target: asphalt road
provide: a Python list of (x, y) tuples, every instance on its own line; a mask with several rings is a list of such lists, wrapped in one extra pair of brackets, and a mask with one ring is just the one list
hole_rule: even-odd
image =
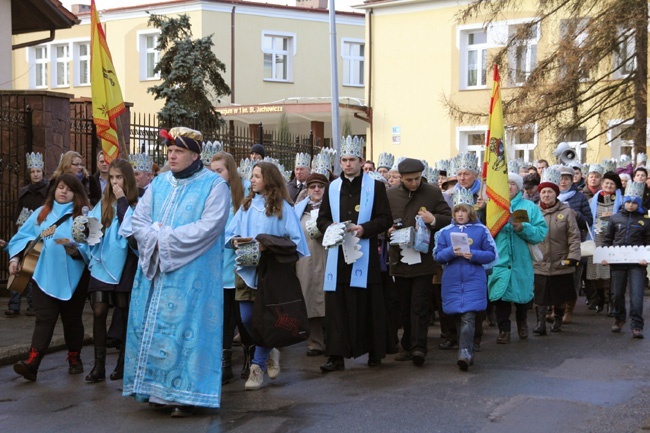
[[(590, 432), (637, 432), (650, 430), (650, 328), (645, 340), (632, 340), (628, 326), (621, 335), (609, 332), (613, 319), (587, 310), (580, 299), (574, 324), (565, 326), (563, 332), (519, 341), (514, 331), (511, 345), (496, 345), (496, 328), (486, 328), (482, 352), (476, 354), (476, 365), (464, 374), (455, 365), (455, 351), (437, 350), (439, 330), (437, 326), (430, 328), (430, 351), (424, 367), (395, 362), (390, 355), (379, 368), (367, 368), (366, 357), (346, 362), (346, 371), (323, 375), (318, 368), (325, 357), (305, 357), (305, 347), (298, 346), (282, 349), (282, 374), (259, 391), (243, 391), (244, 381), (239, 380), (223, 388), (221, 409), (202, 409), (189, 419), (170, 419), (168, 410), (156, 410), (121, 396), (121, 382), (85, 383), (84, 375), (68, 376), (64, 351), (51, 354), (44, 359), (37, 383), (27, 382), (15, 374), (11, 366), (0, 367), (0, 432), (266, 432), (495, 432)], [(91, 347), (85, 347), (83, 356), (87, 373), (92, 366)], [(118, 354), (111, 352), (107, 362), (111, 372)], [(238, 372), (242, 352), (236, 347), (234, 360)], [(646, 297), (646, 315), (650, 314), (650, 297)], [(529, 320), (532, 329), (534, 315), (530, 311)]]

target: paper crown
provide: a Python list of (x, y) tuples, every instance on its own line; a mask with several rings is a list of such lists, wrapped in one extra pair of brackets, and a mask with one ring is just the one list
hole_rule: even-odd
[(457, 174), (459, 170), (467, 170), (476, 173), (478, 172), (478, 159), (475, 153), (466, 152), (458, 155), (453, 160), (452, 164), (455, 168), (451, 170), (456, 174)]
[(254, 161), (249, 158), (245, 158), (247, 159), (241, 159), (240, 164), (237, 170), (241, 177), (246, 180), (250, 180), (251, 175), (253, 166), (255, 161)]
[[(281, 163), (278, 159), (270, 157), (266, 157), (261, 161), (271, 163), (275, 165), (288, 183), (289, 179), (290, 181), (292, 171), (286, 171), (283, 164), (281, 164)], [(255, 161), (253, 165), (258, 162), (260, 161)]]
[(603, 165), (599, 164), (593, 164), (589, 165), (589, 166), (587, 174), (588, 173), (595, 172), (601, 175), (602, 176), (605, 172)]
[(508, 171), (511, 172), (515, 173), (519, 173), (520, 169), (524, 167), (526, 167), (527, 163), (521, 158), (520, 158), (513, 160), (509, 160), (507, 166), (508, 164)]
[(22, 226), (32, 214), (34, 210), (30, 210), (27, 208), (23, 207), (17, 219), (16, 224), (18, 226)]
[(407, 158), (403, 156), (401, 156), (397, 158), (394, 163), (390, 170), (391, 171), (398, 171), (398, 164)]
[(379, 172), (375, 171), (370, 171), (366, 173), (372, 178), (372, 179), (380, 181), (384, 183), (388, 182), (387, 181)]
[(389, 169), (393, 166), (394, 162), (394, 154), (384, 152), (379, 154), (377, 168), (379, 168), (383, 167)]
[(201, 154), (201, 159), (204, 165), (209, 165), (213, 156), (217, 153), (223, 150), (223, 146), (220, 142), (215, 140), (214, 142), (204, 142)]
[(603, 159), (602, 162), (604, 173), (609, 172), (615, 172), (616, 170), (617, 161), (614, 159)]
[(630, 156), (625, 154), (624, 154), (622, 155), (621, 155), (617, 163), (617, 167), (619, 168), (623, 168), (627, 166), (627, 165), (631, 163)]
[(129, 161), (132, 166), (134, 171), (145, 172), (150, 173), (152, 172), (153, 162), (152, 158), (148, 155), (144, 153), (137, 154), (129, 154)]
[(33, 152), (26, 154), (26, 166), (28, 170), (34, 168), (43, 170), (44, 164), (43, 156), (42, 154), (38, 152), (35, 153)]
[(311, 158), (309, 154), (305, 153), (298, 153), (296, 154), (295, 163), (295, 167), (310, 167), (310, 160)]
[(435, 165), (439, 172), (440, 171), (446, 171), (448, 175), (450, 170), (451, 160), (448, 159), (437, 161)]
[(321, 149), (320, 154), (325, 155), (329, 158), (330, 162), (330, 167), (334, 167), (335, 162), (336, 164), (337, 156), (337, 151), (334, 149), (325, 147)]
[(312, 161), (312, 173), (315, 173), (323, 175), (329, 180), (331, 169), (330, 158), (328, 154), (324, 153), (320, 153), (315, 156)]
[(472, 191), (458, 185), (457, 185), (454, 191), (452, 198), (454, 207), (460, 204), (464, 204), (472, 206), (474, 205), (474, 199)]
[(643, 198), (643, 195), (645, 184), (646, 183), (642, 182), (628, 181), (627, 184), (625, 191), (625, 196), (631, 196), (641, 198)]
[(351, 156), (361, 158), (363, 158), (363, 147), (365, 147), (365, 140), (362, 138), (360, 139), (356, 136), (353, 137), (349, 135), (346, 137), (341, 137), (341, 157), (346, 156)]
[(438, 180), (439, 176), (439, 170), (436, 169), (432, 167), (427, 167), (423, 173), (423, 178), (424, 176), (427, 180), (429, 184), (433, 184), (437, 185)]
[(549, 182), (559, 186), (560, 181), (561, 177), (561, 173), (558, 165), (553, 166), (549, 167), (543, 171), (540, 184), (541, 183)]
[(72, 232), (72, 236), (75, 242), (86, 244), (92, 246), (99, 243), (103, 235), (101, 222), (96, 217), (89, 217), (85, 214), (75, 218), (73, 222)]
[(636, 155), (636, 159), (637, 163), (644, 162), (648, 161), (647, 160), (647, 154), (645, 153), (639, 153)]

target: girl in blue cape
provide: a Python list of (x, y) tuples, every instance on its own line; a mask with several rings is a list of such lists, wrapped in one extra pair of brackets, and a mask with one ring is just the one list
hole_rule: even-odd
[(27, 380), (35, 381), (41, 361), (48, 349), (58, 317), (62, 319), (65, 340), (68, 351), (69, 374), (78, 374), (84, 372), (80, 356), (84, 333), (82, 318), (86, 292), (84, 284), (80, 282), (86, 266), (87, 248), (83, 245), (76, 246), (71, 242), (73, 219), (82, 214), (82, 207), (90, 205), (83, 184), (73, 174), (62, 174), (53, 181), (53, 186), (49, 191), (44, 205), (36, 210), (22, 226), (9, 243), (8, 248), (11, 259), (8, 273), (15, 275), (19, 272), (19, 262), (27, 245), (40, 235), (43, 240), (42, 250), (33, 274), (33, 302), (36, 319), (29, 356), (27, 360), (14, 363), (14, 370)]
[[(110, 303), (124, 310), (121, 317), (128, 318), (128, 303), (135, 273), (135, 268), (125, 274), (124, 272), (129, 250), (127, 239), (118, 233), (127, 210), (137, 204), (138, 194), (134, 172), (129, 162), (123, 159), (115, 159), (109, 166), (109, 184), (105, 189), (102, 199), (89, 214), (101, 221), (104, 234), (98, 243), (89, 248), (90, 252), (89, 268), (91, 273), (88, 291), (94, 317), (93, 330), (95, 364), (90, 373), (86, 376), (86, 380), (93, 383), (105, 380), (106, 340), (107, 329), (106, 322)], [(122, 377), (124, 351), (121, 346), (117, 366), (110, 378), (117, 379)], [(126, 331), (126, 323), (122, 328)]]

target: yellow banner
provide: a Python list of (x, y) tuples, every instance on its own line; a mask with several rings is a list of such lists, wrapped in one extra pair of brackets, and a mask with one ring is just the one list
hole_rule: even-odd
[(510, 214), (510, 200), (507, 162), (502, 104), (500, 92), (500, 78), (498, 68), (495, 64), (494, 69), (493, 87), (490, 106), (489, 127), (486, 139), (486, 158), (483, 169), (483, 176), (486, 186), (486, 192), (489, 199), (486, 210), (486, 224), (493, 238), (508, 221)]
[(91, 80), (93, 119), (97, 132), (97, 136), (101, 139), (105, 160), (109, 163), (119, 156), (119, 144), (116, 120), (125, 110), (121, 89), (116, 75), (111, 56), (106, 40), (105, 34), (100, 22), (94, 0), (91, 0)]

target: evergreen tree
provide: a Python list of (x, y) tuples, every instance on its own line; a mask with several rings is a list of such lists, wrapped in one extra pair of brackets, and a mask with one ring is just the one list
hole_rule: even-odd
[(182, 125), (199, 129), (217, 125), (221, 119), (214, 107), (217, 98), (230, 94), (230, 89), (221, 75), (225, 70), (225, 66), (212, 51), (213, 43), (211, 35), (198, 39), (192, 39), (190, 18), (185, 14), (173, 17), (150, 14), (148, 24), (160, 29), (161, 32), (156, 49), (163, 54), (153, 71), (160, 74), (162, 82), (158, 85), (149, 88), (148, 92), (154, 94), (156, 99), (165, 99), (165, 106), (158, 112), (159, 121), (165, 126), (169, 127)]

